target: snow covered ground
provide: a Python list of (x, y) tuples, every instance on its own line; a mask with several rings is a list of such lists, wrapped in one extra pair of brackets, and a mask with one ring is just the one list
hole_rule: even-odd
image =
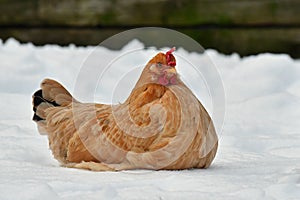
[[(212, 166), (205, 170), (161, 171), (153, 171), (141, 170), (117, 172), (95, 172), (73, 169), (62, 168), (52, 156), (48, 146), (47, 138), (39, 135), (35, 125), (32, 121), (31, 95), (38, 87), (41, 80), (46, 77), (53, 78), (63, 83), (69, 90), (73, 91), (77, 76), (87, 56), (93, 51), (93, 47), (76, 47), (72, 45), (65, 47), (50, 45), (36, 47), (31, 44), (19, 44), (13, 38), (4, 43), (0, 40), (0, 167), (0, 200), (59, 199), (65, 200), (94, 199), (250, 199), (278, 199), (293, 200), (300, 199), (300, 60), (293, 60), (287, 55), (263, 54), (241, 58), (236, 54), (225, 56), (213, 50), (207, 50), (210, 59), (216, 64), (224, 84), (226, 99), (226, 115), (218, 152)], [(108, 93), (110, 85), (100, 88), (97, 97), (100, 102), (110, 101)], [(211, 106), (205, 97), (201, 96), (201, 91), (197, 85), (191, 83), (192, 89), (210, 110)], [(99, 60), (108, 60), (118, 52), (101, 49)], [(144, 51), (144, 57), (136, 58), (135, 62), (144, 63), (153, 56), (155, 50)], [(141, 69), (137, 69), (130, 78), (127, 86), (129, 92)], [(202, 57), (194, 53), (186, 53), (182, 49), (177, 52), (184, 54), (187, 60)], [(124, 47), (123, 51), (132, 46), (143, 48), (142, 44), (136, 40)], [(112, 75), (109, 80), (113, 82), (116, 77)], [(178, 63), (179, 71), (184, 73)], [(111, 72), (116, 74), (118, 69)], [(133, 65), (125, 62), (124, 65)]]

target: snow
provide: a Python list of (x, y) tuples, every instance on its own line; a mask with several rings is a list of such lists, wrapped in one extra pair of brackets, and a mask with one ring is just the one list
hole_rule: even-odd
[[(0, 41), (0, 153), (0, 200), (21, 199), (60, 199), (64, 200), (91, 199), (265, 199), (300, 199), (300, 60), (295, 60), (284, 54), (260, 54), (242, 58), (236, 54), (225, 56), (214, 50), (207, 50), (205, 56), (179, 49), (174, 53), (179, 57), (178, 70), (184, 80), (212, 114), (219, 111), (213, 109), (217, 101), (223, 101), (226, 109), (225, 121), (219, 131), (220, 143), (217, 155), (211, 167), (205, 170), (159, 171), (138, 170), (117, 172), (94, 172), (60, 167), (48, 148), (47, 138), (38, 134), (35, 124), (32, 120), (31, 95), (38, 87), (41, 80), (47, 77), (56, 79), (65, 85), (78, 99), (86, 101), (111, 102), (123, 101), (137, 79), (144, 63), (156, 53), (156, 48), (144, 49), (142, 43), (133, 40), (120, 51), (112, 51), (104, 48), (86, 47), (48, 45), (37, 47), (31, 44), (21, 44), (12, 38), (5, 42)], [(202, 67), (213, 62), (223, 84), (226, 101), (217, 99), (215, 103), (212, 101), (220, 91), (220, 82), (207, 73), (208, 68), (203, 67), (200, 71), (203, 76), (199, 78), (193, 70), (184, 68), (189, 63), (200, 63)], [(94, 82), (89, 82), (79, 90), (75, 87), (90, 74), (80, 77), (83, 68), (90, 65), (105, 66), (112, 64), (106, 71), (100, 70), (103, 78)], [(92, 91), (95, 96), (86, 94), (84, 88), (92, 84), (96, 84)], [(135, 53), (126, 53), (132, 49), (140, 49)], [(115, 59), (121, 52), (122, 56)]]

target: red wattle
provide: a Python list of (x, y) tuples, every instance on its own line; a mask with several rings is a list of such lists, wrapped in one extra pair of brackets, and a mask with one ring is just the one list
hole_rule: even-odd
[(160, 84), (165, 86), (169, 84), (169, 82), (166, 77), (162, 76), (163, 77), (160, 77), (158, 81), (159, 83)]

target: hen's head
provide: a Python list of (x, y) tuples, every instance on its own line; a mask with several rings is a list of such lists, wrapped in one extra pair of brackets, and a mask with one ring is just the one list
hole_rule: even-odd
[(166, 86), (169, 85), (173, 85), (177, 83), (178, 81), (177, 73), (175, 68), (176, 62), (176, 60), (172, 53), (176, 50), (174, 46), (173, 48), (166, 53), (167, 54), (161, 53), (159, 53), (153, 58), (148, 62), (147, 67), (151, 76), (151, 80), (156, 83), (162, 85)]

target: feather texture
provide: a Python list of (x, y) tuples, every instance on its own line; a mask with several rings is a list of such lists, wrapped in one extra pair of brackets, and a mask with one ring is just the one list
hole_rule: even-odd
[[(218, 143), (217, 136), (211, 118), (199, 101), (176, 74), (176, 81), (167, 84), (159, 84), (153, 77), (153, 66), (158, 67), (162, 64), (167, 66), (165, 69), (157, 68), (155, 73), (163, 73), (165, 78), (171, 77), (174, 81), (174, 70), (168, 65), (165, 53), (159, 53), (148, 62), (129, 97), (123, 104), (113, 105), (86, 103), (81, 103), (74, 99), (68, 91), (60, 84), (54, 80), (46, 79), (41, 83), (41, 92), (37, 92), (33, 95), (34, 119), (37, 123), (40, 132), (48, 135), (50, 148), (55, 158), (61, 162), (63, 166), (100, 171), (110, 171), (141, 168), (146, 169), (173, 169), (206, 168), (210, 166), (216, 154)], [(172, 66), (176, 60), (172, 56)], [(170, 76), (166, 73), (173, 71)]]

